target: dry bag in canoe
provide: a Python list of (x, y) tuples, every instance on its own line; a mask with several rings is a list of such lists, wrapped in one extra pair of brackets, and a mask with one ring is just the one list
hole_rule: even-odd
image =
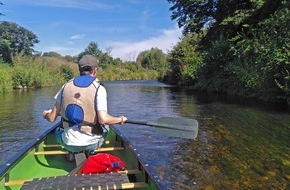
[(119, 158), (116, 156), (106, 153), (98, 153), (100, 154), (93, 155), (88, 157), (87, 161), (84, 164), (82, 168), (82, 173), (86, 174), (93, 173), (104, 173), (115, 172), (125, 170), (126, 166), (124, 162)]

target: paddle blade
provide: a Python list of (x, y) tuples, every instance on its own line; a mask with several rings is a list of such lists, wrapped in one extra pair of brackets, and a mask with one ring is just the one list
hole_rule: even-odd
[(159, 133), (164, 134), (170, 136), (179, 137), (181, 138), (194, 139), (197, 137), (198, 131), (198, 123), (195, 119), (181, 118), (163, 117), (156, 120), (148, 122), (140, 121), (127, 120), (126, 123), (136, 124), (141, 125), (147, 125), (155, 128)]
[(147, 125), (154, 127), (161, 133), (166, 135), (184, 138), (190, 139), (194, 139), (197, 137), (198, 133), (198, 123), (196, 120), (187, 118), (181, 118), (167, 117), (163, 117), (156, 120), (149, 122), (147, 122)]
[(188, 131), (178, 130), (166, 128), (154, 127), (156, 130), (157, 131), (161, 134), (169, 136), (182, 138), (189, 139), (195, 139), (197, 136), (197, 132), (195, 131)]

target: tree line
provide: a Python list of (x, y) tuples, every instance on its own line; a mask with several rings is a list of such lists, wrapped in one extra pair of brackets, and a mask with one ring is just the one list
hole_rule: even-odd
[(289, 60), (290, 56), (290, 2), (285, 0), (247, 0), (243, 1), (237, 0), (216, 0), (198, 1), (176, 0), (167, 0), (171, 4), (170, 11), (172, 11), (171, 18), (177, 21), (178, 25), (183, 28), (183, 38), (168, 54), (168, 61), (170, 65), (171, 71), (164, 79), (170, 82), (190, 86), (196, 90), (200, 90), (255, 98), (270, 102), (286, 104), (290, 105), (290, 64)]

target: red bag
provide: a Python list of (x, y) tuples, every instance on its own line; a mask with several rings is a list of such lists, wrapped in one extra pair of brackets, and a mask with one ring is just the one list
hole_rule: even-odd
[(84, 164), (82, 168), (82, 172), (83, 174), (96, 173), (105, 173), (121, 171), (125, 169), (126, 167), (125, 163), (119, 158), (113, 155), (106, 153), (98, 153), (100, 154), (93, 155), (88, 157), (88, 159)]

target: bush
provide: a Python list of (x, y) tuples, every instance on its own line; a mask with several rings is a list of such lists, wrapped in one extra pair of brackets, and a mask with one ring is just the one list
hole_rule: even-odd
[(74, 77), (73, 70), (67, 65), (61, 65), (59, 70), (61, 75), (62, 75), (66, 82), (67, 81), (68, 81)]
[(4, 92), (8, 91), (12, 89), (12, 83), (11, 72), (12, 74), (11, 70), (12, 70), (10, 66), (9, 65), (4, 63), (0, 63), (0, 92)]
[[(77, 64), (67, 61), (63, 59), (52, 57), (32, 57), (23, 56), (20, 54), (13, 57), (11, 66), (3, 64), (1, 64), (0, 71), (0, 91), (6, 91), (13, 88), (39, 88), (43, 87), (50, 86), (60, 85), (73, 78), (77, 76), (79, 73)], [(98, 74), (97, 76), (99, 79), (104, 81), (109, 80), (122, 80), (151, 79), (149, 80), (157, 79), (158, 75), (157, 71), (140, 68), (133, 62), (128, 63), (107, 64), (98, 70)]]
[(34, 58), (32, 57), (27, 57), (19, 56), (14, 58), (13, 67), (12, 80), (13, 78), (13, 88), (37, 88), (41, 87), (58, 85), (63, 83), (74, 76), (73, 69), (66, 65), (59, 64), (55, 64), (55, 66), (49, 65), (48, 59), (39, 57)]

